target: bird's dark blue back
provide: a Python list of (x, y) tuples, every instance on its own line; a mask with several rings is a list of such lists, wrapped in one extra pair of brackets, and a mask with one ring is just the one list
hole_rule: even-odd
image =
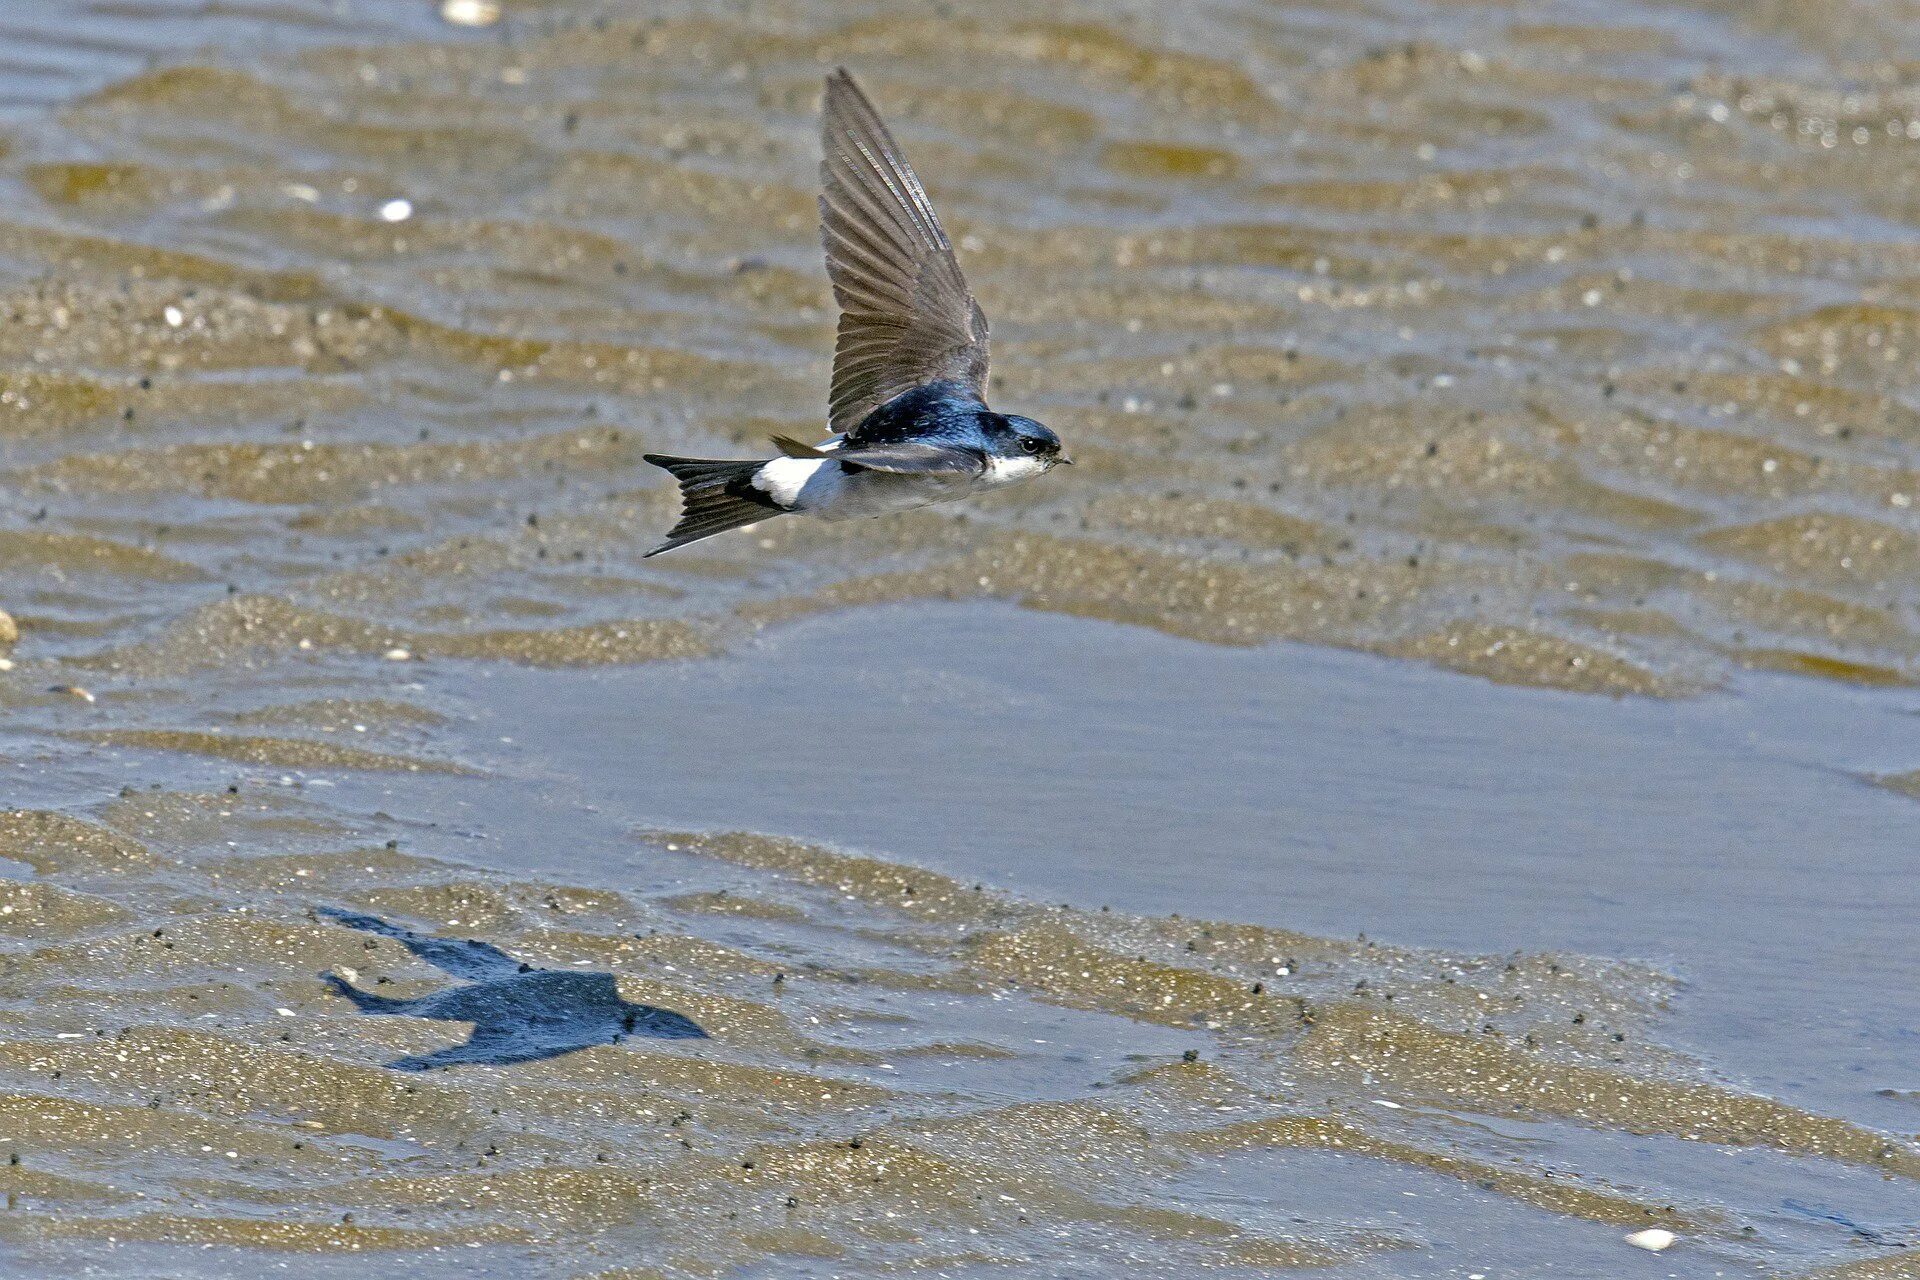
[(906, 391), (873, 411), (846, 436), (848, 447), (909, 442), (980, 446), (991, 434), (991, 425), (998, 419), (972, 389), (958, 382), (937, 381)]

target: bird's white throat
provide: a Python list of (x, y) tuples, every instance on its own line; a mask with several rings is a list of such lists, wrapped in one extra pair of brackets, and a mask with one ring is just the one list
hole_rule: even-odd
[(988, 486), (1010, 484), (1037, 476), (1045, 472), (1049, 464), (1043, 459), (1032, 456), (991, 457), (978, 483)]

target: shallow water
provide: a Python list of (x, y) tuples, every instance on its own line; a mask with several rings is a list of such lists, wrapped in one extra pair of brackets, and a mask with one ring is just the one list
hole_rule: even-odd
[[(428, 2), (25, 0), (0, 12), (0, 606), (0, 857), (0, 1270), (25, 1276), (364, 1275), (368, 1260), (435, 1277), (873, 1274), (1182, 1274), (1317, 1266), (1356, 1276), (1913, 1274), (1920, 1219), (1920, 890), (1910, 836), (1920, 784), (1916, 156), (1920, 49), (1909, 5), (1019, 3), (950, 7), (804, 0), (716, 5), (509, 0), (496, 27), (452, 28)], [(817, 428), (832, 324), (811, 222), (818, 79), (835, 61), (859, 72), (918, 159), (995, 325), (996, 403), (1054, 423), (1083, 466), (983, 502), (846, 528), (786, 521), (643, 563), (673, 504), (643, 451), (740, 452)], [(1682, 1236), (1656, 1261), (1622, 1242), (1649, 1223)]]
[[(1874, 1094), (1910, 1077), (1920, 1036), (1920, 994), (1905, 980), (1920, 967), (1912, 802), (1862, 778), (1920, 754), (1914, 697), (1842, 691), (1777, 676), (1744, 682), (1738, 693), (1668, 704), (1510, 690), (1381, 660), (1292, 647), (1224, 652), (1131, 629), (950, 607), (848, 614), (779, 631), (717, 661), (600, 673), (488, 671), (472, 700), (481, 713), (470, 755), (542, 774), (547, 786), (639, 825), (772, 831), (875, 852), (1048, 899), (1380, 937), (1470, 952), (1557, 948), (1650, 960), (1689, 980), (1679, 1027), (1740, 1077), (1806, 1105), (1897, 1128), (1915, 1119), (1909, 1106)], [(487, 733), (514, 738), (501, 756)]]

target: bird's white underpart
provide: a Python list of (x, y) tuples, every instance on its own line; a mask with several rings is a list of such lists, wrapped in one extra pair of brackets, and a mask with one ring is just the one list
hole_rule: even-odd
[[(1024, 457), (989, 458), (983, 472), (976, 475), (953, 473), (902, 474), (845, 468), (836, 459), (780, 457), (767, 461), (754, 475), (750, 483), (783, 508), (832, 520), (874, 517), (961, 498), (1037, 476), (1047, 469), (1043, 459)], [(838, 436), (818, 447), (830, 452), (839, 444)]]

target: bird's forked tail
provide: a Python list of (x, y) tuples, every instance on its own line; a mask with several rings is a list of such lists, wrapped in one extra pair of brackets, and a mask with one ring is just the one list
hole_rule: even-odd
[(780, 506), (767, 492), (755, 487), (751, 482), (765, 462), (706, 460), (647, 454), (645, 460), (670, 472), (678, 482), (684, 511), (665, 541), (645, 554), (649, 557), (723, 532), (786, 513), (787, 508)]

